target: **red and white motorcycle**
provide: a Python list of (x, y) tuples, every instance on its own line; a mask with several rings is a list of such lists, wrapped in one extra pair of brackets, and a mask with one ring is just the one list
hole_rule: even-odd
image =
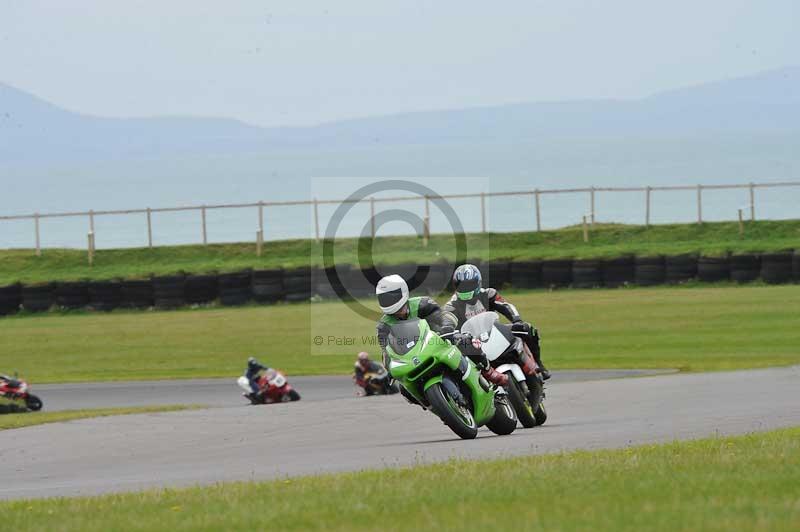
[(22, 380), (4, 375), (0, 375), (0, 397), (13, 406), (17, 406), (25, 408), (32, 411), (38, 411), (42, 409), (43, 403), (39, 397), (30, 393), (28, 383)]
[(274, 369), (269, 369), (257, 379), (258, 390), (253, 390), (249, 380), (245, 375), (238, 378), (237, 383), (244, 391), (243, 396), (250, 400), (251, 404), (270, 404), (275, 403), (297, 401), (301, 399), (300, 395), (288, 382), (287, 378), (280, 372)]

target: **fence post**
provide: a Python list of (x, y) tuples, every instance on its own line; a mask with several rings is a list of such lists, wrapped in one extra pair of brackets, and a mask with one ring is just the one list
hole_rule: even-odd
[(40, 233), (40, 216), (38, 212), (35, 215), (35, 238), (36, 256), (41, 256)]
[(93, 210), (89, 210), (89, 221), (90, 231), (93, 235), (95, 231), (94, 218), (94, 214)]
[(320, 242), (319, 220), (318, 209), (318, 201), (316, 196), (313, 201), (313, 211), (315, 231), (315, 241)]
[(584, 243), (588, 243), (589, 242), (589, 238), (587, 220), (587, 216), (583, 214), (582, 219), (583, 235), (583, 239)]
[(151, 248), (153, 247), (152, 226), (151, 213), (151, 209), (149, 206), (146, 211), (147, 222), (148, 242), (148, 247)]
[(646, 190), (646, 227), (650, 227), (651, 209), (651, 187), (647, 185)]
[(423, 223), (423, 246), (427, 247), (429, 242), (430, 236), (430, 218), (429, 197), (425, 194), (424, 201), (424, 211), (425, 213)]
[(95, 247), (95, 243), (94, 232), (90, 231), (87, 236), (87, 244), (88, 262), (89, 266), (93, 266)]
[(263, 201), (259, 201), (258, 206), (258, 213), (259, 229), (263, 234), (264, 228), (264, 203)]
[(485, 198), (485, 192), (481, 192), (481, 221), (482, 233), (486, 233), (486, 221)]
[(256, 233), (256, 251), (257, 257), (261, 257), (262, 256), (263, 244), (263, 230), (259, 229)]
[(201, 208), (202, 231), (203, 245), (207, 245), (207, 236), (206, 213), (206, 207), (204, 204)]
[(595, 221), (595, 188), (596, 187), (592, 186), (590, 192), (590, 206), (591, 210), (590, 212), (591, 220), (591, 224), (594, 225)]
[(371, 235), (372, 239), (375, 239), (376, 234), (375, 221), (375, 201), (374, 197), (370, 197), (370, 213)]
[(751, 221), (755, 221), (755, 209), (754, 204), (755, 206), (754, 197), (754, 189), (755, 187), (752, 181), (749, 185), (750, 207), (750, 213)]
[(698, 224), (702, 224), (702, 185), (698, 184), (697, 187), (697, 206)]
[(739, 237), (742, 238), (744, 234), (743, 213), (743, 209), (739, 207), (738, 212), (739, 233)]
[(535, 202), (536, 226), (537, 232), (541, 231), (540, 207), (540, 192), (538, 188), (534, 190)]

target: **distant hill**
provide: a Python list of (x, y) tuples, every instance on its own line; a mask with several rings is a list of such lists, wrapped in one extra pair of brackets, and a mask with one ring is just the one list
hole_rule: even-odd
[(647, 137), (728, 134), (784, 134), (800, 132), (800, 67), (789, 67), (755, 75), (664, 92), (639, 100), (596, 100), (547, 103), (523, 103), (503, 106), (410, 113), (335, 122), (312, 127), (260, 128), (231, 119), (170, 117), (126, 119), (97, 117), (70, 112), (10, 86), (0, 84), (0, 161), (12, 163), (74, 161), (88, 162), (127, 158), (218, 153), (258, 153), (273, 149), (328, 149), (421, 144), (436, 145), (474, 141), (515, 142), (526, 139)]

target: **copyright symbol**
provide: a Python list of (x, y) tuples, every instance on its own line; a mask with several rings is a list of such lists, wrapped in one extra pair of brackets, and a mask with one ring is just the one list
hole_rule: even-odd
[(322, 345), (324, 340), (322, 336), (315, 336), (313, 340), (314, 344), (318, 346), (320, 346)]

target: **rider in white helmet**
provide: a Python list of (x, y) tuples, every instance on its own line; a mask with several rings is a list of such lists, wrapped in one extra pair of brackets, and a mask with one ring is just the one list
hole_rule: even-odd
[[(472, 346), (472, 339), (468, 334), (454, 332), (458, 324), (457, 318), (451, 313), (443, 311), (436, 301), (428, 297), (409, 297), (409, 289), (407, 283), (400, 275), (395, 274), (381, 278), (376, 287), (376, 294), (381, 309), (384, 313), (377, 325), (377, 334), (383, 357), (384, 365), (389, 368), (389, 359), (385, 348), (391, 326), (401, 320), (420, 318), (426, 320), (431, 328), (441, 336), (458, 346), (462, 353), (474, 361), (482, 370), (483, 376), (489, 381), (502, 386), (507, 384), (507, 376), (491, 368), (481, 350)], [(407, 398), (411, 396), (404, 393)]]

